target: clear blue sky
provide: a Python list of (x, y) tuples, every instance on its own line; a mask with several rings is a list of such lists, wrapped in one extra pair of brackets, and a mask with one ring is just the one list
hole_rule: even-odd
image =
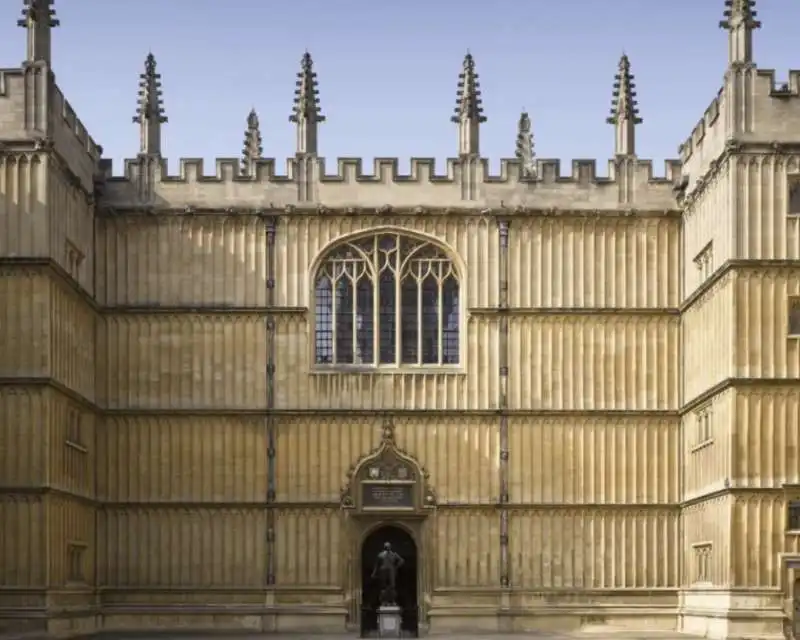
[[(449, 157), (457, 150), (455, 126), (450, 123), (461, 62), (467, 49), (475, 55), (488, 120), (482, 131), (482, 152), (496, 167), (498, 158), (512, 156), (516, 123), (521, 108), (530, 110), (539, 157), (608, 159), (613, 153), (612, 129), (604, 122), (610, 107), (613, 76), (622, 50), (629, 55), (637, 83), (643, 124), (639, 135), (639, 156), (658, 159), (675, 156), (677, 145), (688, 135), (720, 85), (726, 62), (726, 33), (718, 28), (724, 0), (403, 0), (292, 0), (55, 0), (61, 27), (54, 33), (54, 68), (59, 84), (94, 137), (114, 161), (136, 154), (139, 134), (131, 119), (135, 110), (138, 77), (149, 49), (156, 55), (163, 81), (167, 117), (164, 148), (173, 168), (179, 156), (240, 156), (246, 116), (252, 106), (259, 112), (266, 156), (287, 157), (294, 153), (294, 132), (288, 120), (299, 61), (306, 48), (314, 55), (323, 110), (329, 121), (321, 126), (320, 149), (323, 156), (399, 156), (405, 168), (409, 156)], [(764, 27), (756, 33), (755, 58), (761, 68), (777, 68), (780, 80), (792, 66), (800, 68), (799, 0), (759, 0), (758, 11)], [(16, 67), (24, 56), (24, 30), (15, 27), (23, 0), (3, 0), (0, 10), (0, 67)]]

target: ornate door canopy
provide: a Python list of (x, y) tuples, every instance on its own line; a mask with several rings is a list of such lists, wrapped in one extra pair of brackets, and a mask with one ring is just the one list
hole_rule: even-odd
[(404, 513), (422, 515), (436, 506), (436, 496), (429, 484), (429, 474), (414, 457), (396, 446), (394, 426), (390, 418), (385, 418), (381, 442), (378, 447), (358, 460), (349, 470), (346, 482), (342, 489), (340, 504), (343, 509), (365, 514), (374, 514), (388, 513), (396, 515)]

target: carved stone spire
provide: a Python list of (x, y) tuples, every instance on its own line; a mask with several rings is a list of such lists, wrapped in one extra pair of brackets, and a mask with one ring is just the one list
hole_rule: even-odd
[(317, 74), (313, 71), (313, 61), (310, 53), (306, 51), (301, 61), (301, 69), (297, 76), (293, 112), (288, 119), (297, 125), (297, 137), (296, 154), (301, 155), (318, 154), (318, 124), (325, 121), (320, 108)]
[(137, 112), (132, 121), (140, 125), (140, 155), (146, 155), (161, 156), (161, 125), (167, 122), (167, 118), (164, 113), (161, 84), (161, 76), (156, 69), (156, 61), (153, 54), (149, 53), (145, 62), (145, 71), (140, 76)]
[(725, 0), (724, 20), (720, 21), (720, 27), (729, 32), (729, 65), (746, 64), (753, 64), (753, 31), (761, 27), (761, 23), (756, 19), (755, 0)]
[(523, 111), (519, 117), (515, 153), (515, 157), (520, 162), (521, 170), (522, 177), (534, 177), (536, 173), (534, 145), (533, 139), (531, 118), (528, 113)]
[(52, 7), (52, 0), (24, 0), (24, 7), (22, 11), (23, 18), (17, 21), (19, 26), (27, 29), (27, 45), (26, 62), (42, 62), (51, 63), (51, 30), (59, 25), (59, 21), (55, 17), (55, 11)]
[(459, 137), (459, 156), (475, 156), (479, 155), (480, 124), (486, 122), (487, 118), (483, 114), (481, 94), (479, 83), (479, 77), (477, 73), (473, 56), (468, 52), (464, 59), (462, 71), (459, 75), (455, 112), (450, 121), (458, 125)]
[(630, 69), (630, 62), (627, 55), (623, 54), (620, 59), (618, 71), (615, 77), (612, 102), (611, 114), (606, 123), (615, 125), (615, 156), (635, 156), (635, 129), (637, 125), (642, 123), (637, 106), (636, 93), (634, 77)]
[(249, 113), (247, 120), (247, 127), (245, 132), (241, 168), (242, 175), (251, 177), (255, 175), (255, 166), (258, 160), (262, 158), (263, 150), (258, 116), (254, 108)]

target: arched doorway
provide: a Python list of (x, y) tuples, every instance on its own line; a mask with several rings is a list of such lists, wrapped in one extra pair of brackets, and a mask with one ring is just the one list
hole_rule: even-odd
[(416, 637), (418, 633), (418, 600), (417, 589), (418, 569), (417, 546), (411, 534), (401, 526), (388, 524), (378, 527), (368, 534), (363, 542), (361, 552), (361, 636), (365, 637), (375, 635), (378, 629), (377, 610), (379, 606), (379, 583), (372, 576), (378, 554), (382, 551), (386, 542), (391, 543), (392, 549), (402, 557), (405, 562), (396, 576), (397, 603), (402, 609), (402, 629), (405, 635)]

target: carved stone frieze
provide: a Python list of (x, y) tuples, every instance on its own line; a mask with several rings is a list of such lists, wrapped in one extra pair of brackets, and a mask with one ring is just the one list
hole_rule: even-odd
[(366, 509), (372, 511), (381, 510), (380, 506), (366, 505), (361, 491), (364, 485), (372, 485), (382, 488), (408, 488), (410, 503), (403, 502), (402, 507), (418, 513), (434, 508), (437, 503), (436, 494), (429, 481), (429, 473), (412, 455), (397, 446), (394, 425), (391, 419), (387, 417), (383, 423), (381, 441), (377, 447), (359, 459), (350, 468), (340, 494), (340, 504), (342, 509), (362, 511)]

